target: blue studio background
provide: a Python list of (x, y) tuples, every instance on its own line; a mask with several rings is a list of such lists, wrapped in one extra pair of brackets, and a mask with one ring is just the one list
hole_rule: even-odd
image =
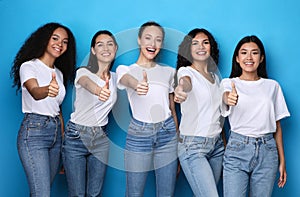
[[(282, 86), (291, 115), (292, 116), (282, 121), (288, 177), (287, 185), (281, 190), (275, 184), (273, 195), (275, 197), (284, 196), (289, 197), (300, 196), (299, 178), (300, 174), (300, 146), (298, 140), (300, 136), (299, 122), (300, 118), (299, 90), (300, 80), (299, 76), (300, 70), (299, 62), (300, 28), (299, 17), (300, 1), (294, 0), (283, 1), (279, 0), (226, 1), (220, 0), (191, 0), (179, 1), (157, 0), (148, 1), (136, 0), (119, 1), (115, 0), (108, 1), (94, 0), (85, 1), (81, 0), (0, 0), (0, 20), (1, 26), (0, 37), (1, 41), (0, 54), (0, 87), (1, 91), (0, 104), (1, 111), (0, 116), (1, 133), (0, 146), (0, 196), (28, 196), (28, 188), (25, 175), (17, 153), (16, 142), (17, 133), (23, 116), (21, 112), (21, 96), (11, 87), (12, 83), (9, 73), (15, 55), (26, 38), (41, 25), (48, 22), (59, 22), (69, 27), (74, 34), (77, 44), (77, 66), (83, 65), (89, 50), (90, 41), (94, 33), (100, 29), (108, 29), (116, 35), (119, 46), (116, 62), (113, 68), (114, 72), (118, 64), (131, 64), (137, 59), (136, 30), (141, 24), (149, 20), (157, 21), (167, 30), (165, 46), (162, 56), (161, 62), (175, 67), (176, 50), (184, 34), (196, 27), (203, 27), (212, 32), (218, 42), (220, 51), (220, 59), (219, 68), (223, 77), (228, 77), (231, 69), (231, 58), (237, 42), (245, 35), (255, 34), (263, 40), (267, 54), (267, 64), (269, 77), (277, 80)], [(124, 92), (120, 91), (118, 102), (111, 115), (110, 136), (112, 143), (111, 156), (103, 190), (105, 197), (115, 197), (124, 196), (125, 188), (125, 174), (123, 170), (123, 150), (129, 118), (128, 106)], [(58, 174), (52, 188), (52, 196), (67, 196), (67, 189), (65, 175)], [(185, 196), (193, 196), (182, 172), (178, 178), (175, 194), (176, 197)], [(69, 90), (63, 105), (64, 120), (67, 121), (72, 110), (72, 102), (73, 98), (72, 89)], [(155, 189), (154, 176), (150, 172), (145, 191), (145, 196), (150, 197), (155, 196)]]

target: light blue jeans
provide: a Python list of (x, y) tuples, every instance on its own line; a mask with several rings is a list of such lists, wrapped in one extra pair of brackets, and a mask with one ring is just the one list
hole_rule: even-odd
[(69, 195), (71, 197), (97, 197), (101, 196), (102, 191), (102, 187), (104, 180), (108, 160), (109, 144), (109, 140), (107, 136), (105, 127), (90, 127), (79, 125), (69, 121), (67, 125), (64, 136), (62, 155), (63, 153), (63, 162), (67, 179)]
[[(233, 132), (231, 132), (224, 156), (224, 178), (223, 182), (224, 188), (224, 196), (227, 197), (271, 197), (278, 167), (278, 153), (276, 143), (273, 134), (268, 134), (262, 137), (256, 138), (244, 136)], [(247, 194), (249, 189), (249, 195)]]
[(61, 123), (59, 117), (53, 117), (41, 115), (36, 114), (26, 113), (24, 117), (18, 134), (17, 143), (18, 153), (25, 171), (30, 190), (30, 197), (50, 197), (51, 184), (57, 174), (60, 162), (61, 150)]
[(173, 196), (175, 187), (177, 168), (177, 136), (176, 129), (173, 117), (171, 117), (164, 121), (157, 123), (144, 123), (134, 119), (131, 120), (128, 131), (126, 140), (125, 153), (126, 184), (126, 197), (140, 197), (144, 196), (144, 188), (148, 172), (154, 169), (156, 178), (156, 197), (169, 197)]
[(182, 169), (190, 185), (195, 197), (218, 197), (217, 185), (222, 173), (222, 166), (224, 150), (224, 144), (222, 139), (220, 135), (214, 138), (210, 138), (197, 136), (186, 136), (180, 135), (178, 145), (178, 154), (181, 166)]

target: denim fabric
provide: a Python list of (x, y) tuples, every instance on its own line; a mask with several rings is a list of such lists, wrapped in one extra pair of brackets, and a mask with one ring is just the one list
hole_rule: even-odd
[(268, 134), (262, 137), (257, 138), (244, 136), (233, 132), (231, 132), (224, 156), (224, 172), (223, 170), (224, 178), (223, 182), (224, 188), (224, 197), (243, 197), (248, 196), (248, 189), (249, 191), (249, 197), (271, 197), (278, 167), (278, 153), (276, 143), (273, 134)]
[(59, 117), (53, 117), (35, 114), (26, 113), (24, 117), (18, 134), (17, 143), (18, 153), (25, 171), (30, 189), (30, 195), (33, 197), (37, 196), (38, 197), (50, 197), (51, 184), (53, 181), (56, 174), (57, 174), (60, 162), (61, 148), (61, 123)]
[(181, 166), (182, 169), (190, 185), (193, 192), (196, 197), (218, 197), (217, 185), (222, 173), (222, 166), (224, 150), (224, 144), (222, 139), (220, 135), (214, 138), (210, 138), (197, 136), (185, 136), (181, 135), (179, 139), (178, 148), (178, 154)]
[(78, 197), (95, 197), (101, 196), (103, 182), (104, 180), (108, 158), (109, 144), (109, 140), (106, 133), (105, 127), (90, 127), (79, 125), (69, 121), (67, 125), (64, 136), (62, 155), (63, 153), (63, 162), (67, 179), (69, 195), (71, 197), (75, 196)]
[(148, 172), (154, 169), (156, 178), (156, 197), (168, 197), (173, 196), (175, 186), (177, 167), (177, 136), (176, 129), (173, 117), (171, 117), (164, 121), (157, 123), (144, 123), (134, 119), (132, 119), (130, 123), (126, 140), (125, 153), (126, 184), (126, 197), (137, 197), (143, 196), (145, 184)]

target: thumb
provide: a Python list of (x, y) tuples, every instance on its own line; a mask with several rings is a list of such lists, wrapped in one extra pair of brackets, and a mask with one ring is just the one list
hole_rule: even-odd
[(109, 78), (107, 77), (105, 81), (105, 84), (103, 88), (109, 89)]
[(148, 79), (146, 71), (143, 71), (143, 80), (141, 81), (145, 82), (148, 82)]
[(235, 83), (233, 82), (231, 82), (231, 86), (232, 88), (231, 92), (236, 94), (237, 92), (235, 85)]
[(56, 77), (56, 73), (54, 72), (52, 72), (52, 77), (51, 82), (56, 82), (57, 84)]
[(180, 89), (182, 90), (184, 85), (184, 80), (182, 78), (179, 80), (179, 84), (178, 84)]

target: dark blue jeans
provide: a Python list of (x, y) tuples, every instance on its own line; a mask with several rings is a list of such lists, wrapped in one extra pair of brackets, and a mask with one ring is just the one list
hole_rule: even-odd
[(90, 127), (79, 125), (69, 121), (64, 135), (63, 150), (63, 161), (65, 169), (67, 180), (68, 186), (69, 196), (84, 197), (96, 197), (101, 196), (102, 188), (103, 184), (108, 160), (109, 144), (109, 140), (105, 131), (105, 127)]
[(37, 196), (38, 197), (50, 197), (51, 184), (54, 179), (55, 175), (57, 174), (60, 162), (61, 146), (61, 123), (59, 117), (53, 117), (35, 114), (25, 114), (24, 118), (21, 125), (18, 135), (17, 144), (19, 156), (20, 158), (26, 174), (30, 189), (30, 195), (33, 197)]

